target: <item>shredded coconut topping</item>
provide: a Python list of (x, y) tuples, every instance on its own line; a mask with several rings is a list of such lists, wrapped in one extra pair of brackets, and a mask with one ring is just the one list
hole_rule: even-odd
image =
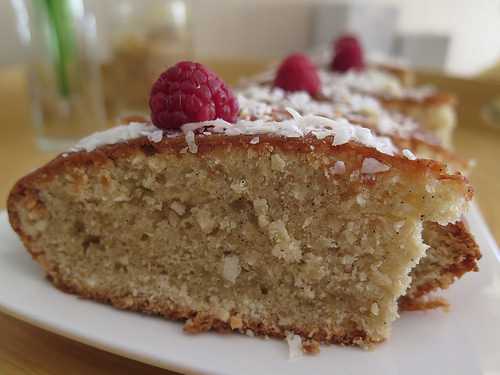
[(350, 142), (356, 142), (368, 147), (374, 148), (380, 152), (390, 155), (394, 155), (397, 150), (389, 138), (374, 135), (371, 130), (360, 126), (354, 125), (345, 119), (334, 120), (319, 116), (311, 115), (306, 115), (291, 119), (282, 121), (246, 120), (240, 120), (234, 124), (229, 123), (221, 119), (210, 121), (186, 124), (181, 127), (182, 131), (186, 134), (201, 128), (205, 128), (212, 133), (222, 133), (228, 136), (270, 134), (292, 138), (297, 138), (312, 135), (319, 139), (323, 139), (333, 135), (333, 145), (335, 146), (344, 144)]
[[(259, 118), (268, 118), (272, 117), (273, 109), (277, 107), (287, 110), (293, 117), (295, 113), (322, 115), (331, 118), (335, 115), (335, 110), (331, 103), (327, 103), (316, 101), (306, 92), (286, 92), (280, 88), (263, 85), (252, 85), (240, 91), (238, 95), (238, 99), (241, 110), (241, 115)], [(288, 109), (294, 109), (293, 113)]]
[[(376, 98), (354, 92), (348, 87), (329, 82), (326, 78), (323, 83), (322, 92), (328, 101), (319, 101), (312, 97), (306, 92), (292, 92), (288, 93), (279, 88), (272, 87), (267, 85), (257, 85), (249, 86), (239, 92), (239, 100), (242, 117), (273, 120), (273, 110), (286, 110), (292, 117), (297, 118), (297, 113), (324, 116), (330, 118), (338, 118), (348, 116), (353, 119), (358, 117), (362, 120), (370, 119), (381, 134), (396, 135), (407, 138), (411, 136), (418, 128), (417, 123), (407, 117), (400, 114), (386, 111)], [(328, 77), (333, 74), (329, 72)]]
[(194, 153), (198, 151), (195, 135), (196, 129), (203, 129), (201, 136), (212, 134), (224, 134), (229, 136), (246, 135), (256, 135), (251, 141), (252, 145), (260, 141), (258, 135), (267, 134), (292, 138), (298, 138), (310, 135), (322, 140), (327, 137), (333, 137), (332, 145), (336, 146), (351, 142), (356, 142), (389, 155), (396, 153), (397, 149), (389, 138), (374, 135), (371, 130), (351, 123), (343, 118), (334, 120), (314, 115), (308, 115), (302, 116), (295, 112), (295, 118), (282, 121), (266, 121), (261, 119), (253, 121), (241, 119), (234, 124), (218, 119), (217, 120), (186, 124), (181, 127), (182, 132), (163, 132), (150, 123), (134, 123), (127, 125), (121, 125), (102, 132), (95, 133), (83, 139), (70, 149), (69, 153), (83, 150), (90, 152), (100, 146), (119, 143), (145, 136), (152, 142), (159, 142), (165, 137), (175, 137), (184, 133), (189, 152)]
[(346, 73), (339, 73), (333, 72), (328, 69), (321, 69), (319, 72), (324, 91), (333, 90), (337, 89), (341, 87), (352, 89), (366, 93), (392, 97), (397, 98), (408, 98), (421, 101), (435, 93), (435, 88), (429, 85), (409, 88), (403, 87), (398, 78), (391, 74), (375, 68), (359, 71), (350, 70)]
[(151, 124), (147, 123), (129, 123), (131, 124), (117, 126), (110, 129), (92, 134), (89, 136), (82, 139), (69, 150), (69, 152), (85, 151), (89, 152), (95, 150), (97, 147), (105, 145), (114, 144), (145, 136), (152, 142), (157, 143), (161, 141), (163, 137), (164, 132)]
[(392, 75), (376, 69), (367, 69), (363, 71), (358, 71), (350, 70), (345, 73), (337, 73), (324, 69), (320, 71), (320, 75), (323, 85), (334, 88), (340, 86), (352, 88), (363, 92), (370, 93), (386, 94), (399, 96), (403, 95), (403, 89), (398, 79)]

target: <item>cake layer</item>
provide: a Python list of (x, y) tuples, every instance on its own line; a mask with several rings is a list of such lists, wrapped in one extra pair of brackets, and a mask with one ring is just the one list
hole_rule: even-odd
[[(109, 302), (117, 306), (187, 320), (186, 329), (190, 331), (225, 328), (281, 337), (290, 332), (321, 342), (366, 345), (384, 340), (390, 332), (390, 324), (397, 316), (397, 302), (410, 284), (409, 272), (424, 254), (426, 248), (421, 237), (423, 222), (430, 220), (445, 225), (458, 219), (465, 208), (472, 191), (462, 176), (447, 174), (441, 164), (426, 160), (410, 160), (389, 147), (386, 142), (345, 125), (312, 117), (306, 117), (283, 123), (236, 124), (225, 127), (219, 121), (184, 126), (185, 135), (159, 134), (146, 125), (110, 131), (84, 141), (71, 153), (62, 156), (18, 182), (9, 197), (8, 208), (11, 223), (33, 256), (45, 269), (56, 286), (83, 296)], [(345, 126), (355, 133), (346, 138)]]

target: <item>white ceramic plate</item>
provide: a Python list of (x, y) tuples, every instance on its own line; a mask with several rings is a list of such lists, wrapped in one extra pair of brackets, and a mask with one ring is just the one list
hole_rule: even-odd
[(258, 339), (236, 334), (224, 335), (209, 333), (193, 336), (183, 333), (181, 324), (135, 313), (121, 311), (105, 305), (81, 299), (58, 291), (46, 280), (40, 268), (31, 259), (10, 227), (5, 213), (0, 213), (0, 310), (40, 327), (95, 347), (150, 364), (180, 372), (210, 374), (365, 374), (455, 374), (500, 375), (500, 257), (497, 246), (475, 206), (468, 217), (472, 229), (482, 249), (481, 272), (467, 275), (454, 286), (443, 294), (452, 305), (450, 312), (435, 311), (404, 313), (394, 325), (391, 339), (371, 351), (333, 346), (322, 346), (320, 355), (288, 360), (288, 347), (284, 341)]

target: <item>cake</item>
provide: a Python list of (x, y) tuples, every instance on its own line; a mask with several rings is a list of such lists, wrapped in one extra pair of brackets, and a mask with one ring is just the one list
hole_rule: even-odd
[[(385, 137), (341, 117), (333, 119), (288, 109), (290, 117), (283, 119), (245, 118), (232, 91), (212, 73), (198, 63), (182, 62), (164, 72), (152, 88), (150, 103), (153, 123), (131, 123), (89, 136), (51, 162), (18, 181), (8, 197), (9, 221), (35, 260), (44, 268), (54, 285), (68, 292), (123, 308), (185, 321), (185, 331), (228, 330), (282, 338), (300, 336), (305, 348), (316, 350), (318, 342), (366, 346), (388, 339), (392, 322), (398, 317), (398, 302), (411, 284), (410, 272), (426, 254), (424, 227), (438, 225), (444, 232), (464, 215), (473, 191), (463, 174), (448, 171), (444, 163), (413, 157)], [(435, 277), (422, 283), (435, 282)]]

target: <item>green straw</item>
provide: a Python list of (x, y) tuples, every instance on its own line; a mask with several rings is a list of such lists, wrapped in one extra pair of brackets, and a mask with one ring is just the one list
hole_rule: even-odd
[(76, 57), (75, 38), (73, 23), (73, 18), (71, 12), (71, 0), (32, 0), (36, 7), (41, 12), (45, 13), (48, 19), (49, 47), (52, 53), (57, 77), (59, 90), (62, 96), (67, 97), (70, 93), (70, 68)]

